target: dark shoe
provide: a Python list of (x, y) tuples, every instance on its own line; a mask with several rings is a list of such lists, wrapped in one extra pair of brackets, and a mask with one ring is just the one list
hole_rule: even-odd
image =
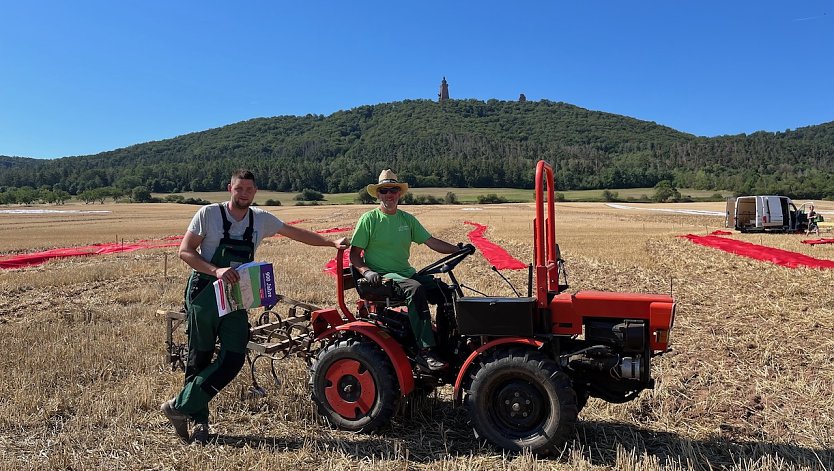
[(161, 405), (161, 411), (169, 420), (173, 426), (178, 437), (183, 441), (187, 443), (189, 439), (188, 424), (188, 416), (178, 410), (174, 407), (175, 399), (167, 401)]
[(440, 359), (432, 349), (425, 349), (420, 351), (420, 353), (415, 359), (418, 365), (419, 366), (432, 372), (442, 371), (448, 367), (449, 364)]
[(204, 445), (209, 442), (209, 426), (207, 422), (202, 423), (197, 423), (194, 428), (191, 438), (192, 442), (197, 444)]

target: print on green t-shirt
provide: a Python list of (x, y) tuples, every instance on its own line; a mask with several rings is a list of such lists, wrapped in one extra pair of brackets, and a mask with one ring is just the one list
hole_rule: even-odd
[(430, 234), (414, 216), (406, 212), (399, 210), (393, 215), (388, 215), (377, 208), (362, 215), (357, 223), (350, 245), (364, 249), (364, 261), (372, 270), (384, 275), (390, 273), (395, 273), (405, 277), (411, 277), (416, 271), (409, 263), (411, 242), (421, 244), (430, 238)]

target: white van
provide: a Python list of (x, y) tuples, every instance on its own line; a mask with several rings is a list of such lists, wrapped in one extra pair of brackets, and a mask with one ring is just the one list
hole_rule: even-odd
[(732, 227), (742, 232), (756, 232), (771, 231), (784, 232), (797, 230), (797, 208), (789, 197), (768, 195), (769, 196), (744, 196), (727, 199), (725, 222), (725, 227)]

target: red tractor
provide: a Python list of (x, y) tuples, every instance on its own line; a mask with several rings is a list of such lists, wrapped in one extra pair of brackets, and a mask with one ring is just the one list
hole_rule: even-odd
[(454, 384), (454, 400), (467, 408), (475, 435), (507, 450), (527, 449), (545, 455), (572, 439), (577, 416), (590, 396), (620, 404), (636, 398), (643, 389), (652, 388), (651, 358), (667, 351), (675, 313), (675, 301), (667, 295), (586, 291), (567, 294), (567, 284), (559, 284), (565, 269), (555, 240), (554, 185), (552, 166), (541, 160), (536, 167), (536, 211), (534, 229), (534, 262), (529, 271), (527, 297), (465, 296), (452, 270), (475, 250), (470, 245), (420, 270), (421, 274), (446, 274), (454, 297), (438, 309), (436, 321), (438, 348), (451, 367), (439, 374), (427, 374), (415, 365), (416, 347), (399, 300), (362, 297), (361, 291), (355, 314), (345, 306), (344, 290), (354, 286), (349, 269), (342, 269), (342, 252), (337, 257), (338, 308), (314, 310), (311, 321), (314, 337), (324, 345), (313, 358), (310, 382), (319, 412), (336, 428), (367, 433), (388, 424), (400, 399), (445, 384)]

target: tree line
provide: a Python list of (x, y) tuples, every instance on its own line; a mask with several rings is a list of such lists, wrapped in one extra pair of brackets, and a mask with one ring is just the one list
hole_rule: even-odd
[(652, 187), (665, 180), (673, 187), (707, 190), (729, 190), (739, 194), (765, 193), (786, 194), (801, 198), (834, 198), (834, 122), (787, 131), (707, 138), (694, 136), (654, 123), (545, 100), (534, 102), (451, 100), (441, 103), (425, 100), (406, 101), (364, 106), (328, 115), (287, 116), (254, 119), (214, 129), (96, 154), (49, 160), (0, 157), (0, 187), (44, 189), (78, 195), (101, 188), (114, 188), (132, 194), (138, 187), (151, 192), (224, 191), (232, 169), (247, 167), (257, 174), (259, 188), (276, 191), (302, 191), (306, 189), (327, 193), (354, 192), (373, 182), (381, 169), (390, 166), (413, 187), (533, 188), (535, 161), (542, 159), (553, 164), (558, 190)]

